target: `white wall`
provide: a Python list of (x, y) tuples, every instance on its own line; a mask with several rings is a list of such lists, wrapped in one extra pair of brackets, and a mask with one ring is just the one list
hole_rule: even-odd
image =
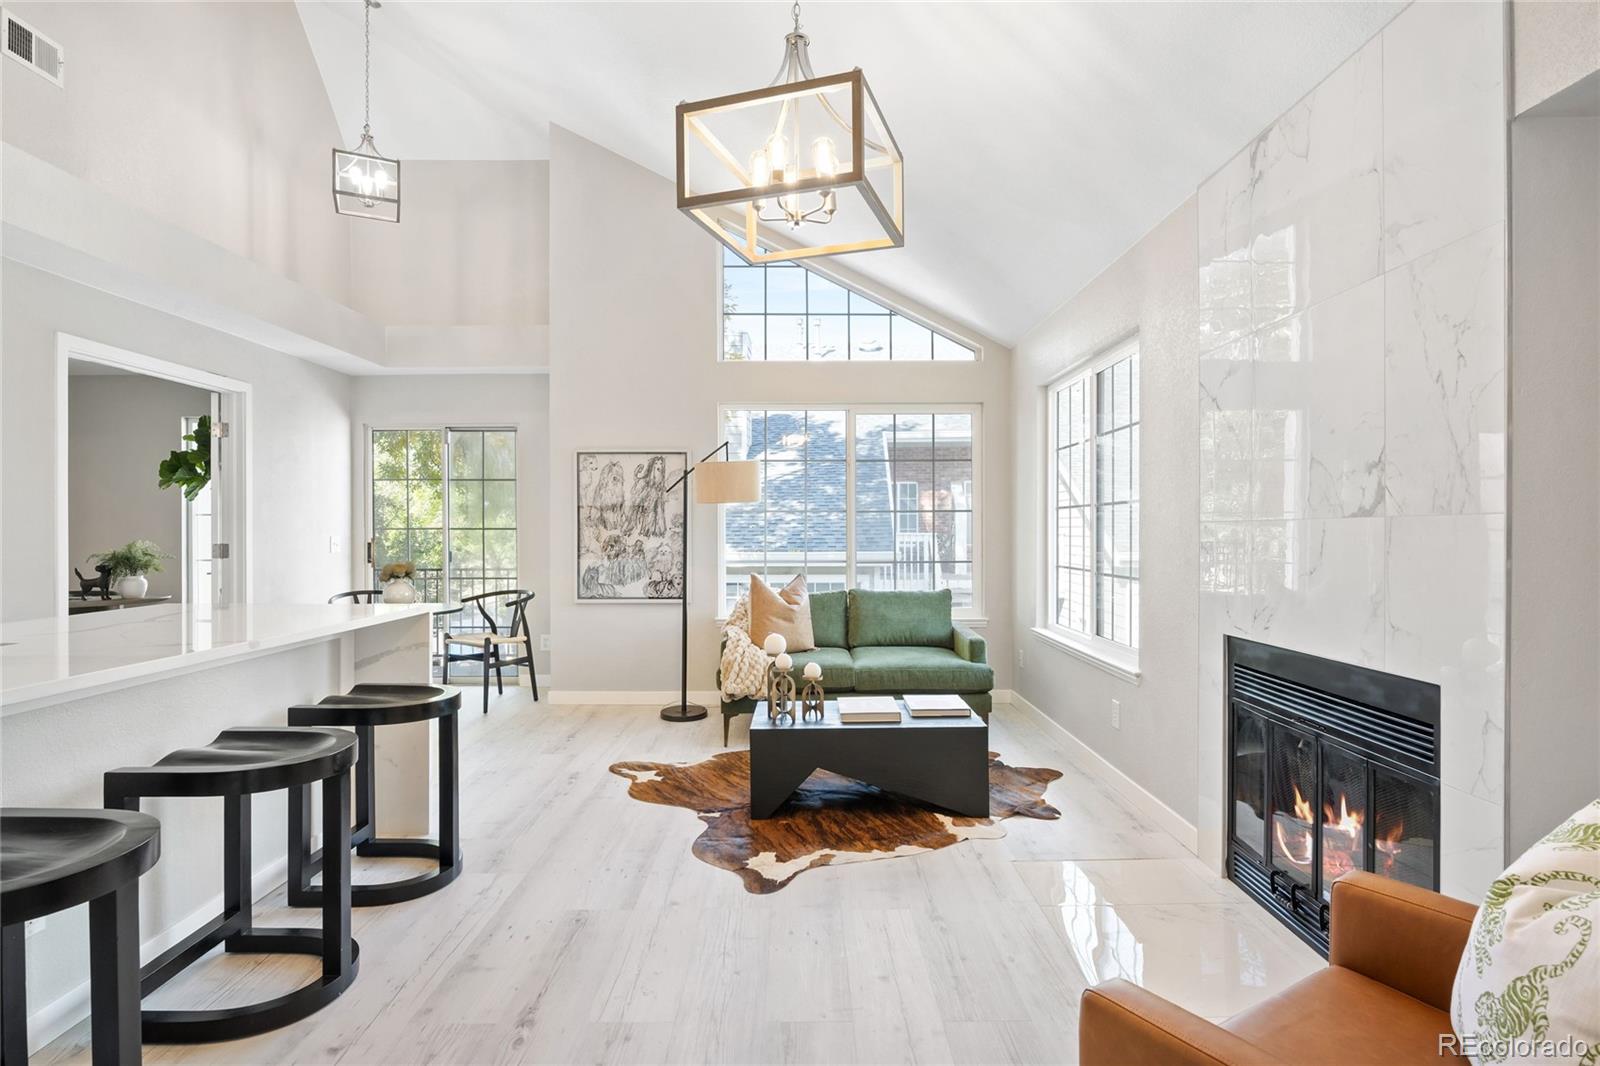
[(510, 426), (517, 428), (517, 500), (519, 584), (537, 595), (528, 612), (537, 674), (543, 676), (550, 671), (550, 654), (539, 651), (539, 635), (551, 633), (551, 604), (565, 590), (551, 586), (549, 557), (551, 512), (549, 495), (550, 450), (550, 383), (547, 374), (516, 375), (417, 375), (357, 377), (352, 381), (351, 420), (353, 453), (357, 458), (352, 471), (353, 525), (349, 542), (357, 547), (357, 563), (350, 576), (350, 587), (367, 587), (371, 572), (360, 559), (360, 547), (371, 533), (366, 460), (371, 428)]
[(1600, 69), (1600, 0), (1515, 0), (1511, 5), (1514, 48), (1514, 114), (1521, 114)]
[[(183, 599), (183, 496), (179, 487), (158, 488), (158, 466), (181, 442), (183, 419), (209, 414), (211, 394), (204, 390), (153, 377), (127, 374), (77, 373), (68, 377), (68, 563), (94, 577), (88, 555), (119, 547), (135, 539), (150, 539), (175, 558), (164, 562), (162, 570), (147, 575), (150, 595)], [(69, 576), (67, 588), (77, 587)]]
[[(1198, 479), (1195, 453), (1197, 344), (1194, 334), (1196, 209), (1192, 198), (1018, 343), (1014, 357), (1015, 535), (1015, 630), (1027, 664), (1015, 674), (1017, 691), (1191, 824), (1196, 820), (1195, 746), (1196, 642), (1195, 582)], [(1134, 333), (1140, 343), (1141, 447), (1141, 679), (1137, 686), (1087, 663), (1031, 633), (1049, 613), (1045, 581), (1048, 530), (1046, 385), (1074, 365)], [(1111, 725), (1111, 700), (1122, 703), (1120, 730)]]
[(54, 465), (38, 459), (56, 438), (56, 333), (63, 332), (249, 382), (253, 387), (250, 485), (254, 597), (259, 602), (320, 602), (347, 583), (351, 484), (349, 378), (310, 364), (5, 259), (0, 277), (5, 304), (0, 365), (0, 588), (5, 589), (0, 618), (8, 621), (52, 615), (59, 584), (71, 575), (53, 573), (56, 501), (63, 488), (54, 484)]
[(108, 191), (167, 223), (178, 226), (334, 300), (346, 300), (349, 272), (349, 221), (331, 211), (331, 150), (340, 140), (316, 64), (293, 5), (285, 3), (40, 3), (23, 1), (5, 7), (62, 46), (67, 57), (65, 87), (60, 89), (14, 62), (0, 63), (0, 91), (5, 99), (4, 141)]
[(1515, 855), (1600, 791), (1600, 580), (1600, 284), (1600, 117), (1523, 117), (1511, 128), (1511, 426), (1509, 501), (1511, 575), (1507, 719), (1511, 794), (1507, 850)]
[[(673, 184), (559, 127), (552, 131), (551, 178), (550, 568), (555, 685), (562, 691), (677, 691), (680, 619), (673, 605), (577, 605), (575, 597), (575, 451), (590, 448), (663, 447), (703, 454), (719, 442), (719, 403), (978, 402), (984, 405), (983, 541), (990, 648), (999, 688), (1010, 685), (1010, 596), (1009, 351), (986, 340), (984, 361), (967, 364), (745, 364), (717, 362), (720, 297), (717, 284), (718, 245), (675, 209)], [(717, 649), (715, 509), (702, 506), (691, 517), (690, 691), (712, 690)]]
[(403, 161), (401, 224), (354, 224), (351, 234), (350, 304), (388, 326), (543, 325), (549, 322), (549, 165), (547, 161), (418, 161)]

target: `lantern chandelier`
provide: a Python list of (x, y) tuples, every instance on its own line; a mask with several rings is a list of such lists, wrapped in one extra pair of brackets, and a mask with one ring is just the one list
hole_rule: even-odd
[(801, 31), (799, 3), (792, 7), (793, 29), (785, 37), (785, 54), (776, 77), (766, 88), (677, 105), (677, 206), (748, 262), (768, 262), (903, 246), (903, 159), (860, 69), (819, 77), (813, 72), (808, 54), (809, 38)]
[(352, 149), (333, 148), (333, 194), (336, 213), (397, 223), (400, 215), (400, 161), (383, 157), (378, 151), (371, 133), (370, 118), (371, 12), (381, 6), (380, 0), (364, 0), (364, 121), (359, 144)]

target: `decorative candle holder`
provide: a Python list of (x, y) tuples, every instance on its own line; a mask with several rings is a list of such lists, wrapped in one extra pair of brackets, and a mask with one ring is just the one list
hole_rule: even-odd
[(820, 683), (822, 675), (820, 665), (814, 661), (806, 665), (803, 672), (806, 681), (799, 698), (801, 721), (814, 719), (820, 721), (825, 717), (825, 691)]
[(774, 634), (765, 642), (764, 649), (770, 654), (774, 654), (773, 647), (777, 648), (774, 660), (766, 672), (769, 720), (777, 721), (786, 717), (791, 721), (795, 719), (796, 703), (796, 685), (791, 673), (793, 660), (783, 649), (786, 643), (780, 635)]

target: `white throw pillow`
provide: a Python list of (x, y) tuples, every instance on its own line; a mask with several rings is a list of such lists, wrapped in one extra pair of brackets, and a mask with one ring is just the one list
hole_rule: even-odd
[(1477, 916), (1453, 988), (1451, 1017), (1463, 1050), (1474, 1063), (1566, 1063), (1590, 1066), (1600, 1061), (1600, 875), (1600, 802), (1597, 798), (1521, 855), (1492, 885)]

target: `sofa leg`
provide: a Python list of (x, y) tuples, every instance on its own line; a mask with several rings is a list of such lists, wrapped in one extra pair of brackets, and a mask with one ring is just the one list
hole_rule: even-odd
[(727, 748), (729, 737), (729, 730), (731, 719), (729, 715), (723, 715), (723, 746)]

